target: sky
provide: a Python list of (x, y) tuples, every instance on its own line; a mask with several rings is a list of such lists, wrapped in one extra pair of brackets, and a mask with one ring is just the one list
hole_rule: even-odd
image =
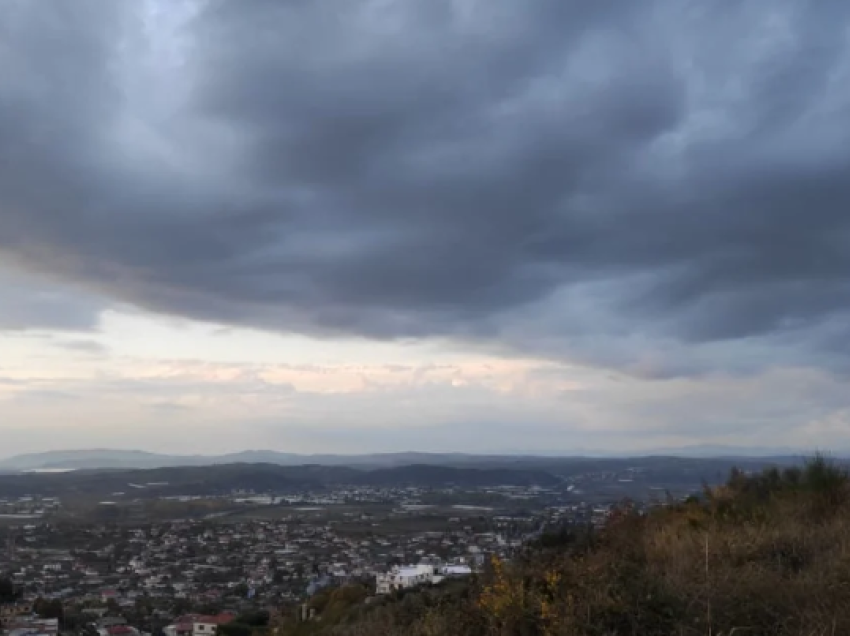
[(113, 447), (176, 453), (216, 453), (246, 449), (347, 453), (412, 450), (492, 453), (630, 451), (702, 444), (850, 450), (850, 3), (838, 1), (525, 0), (0, 0), (0, 455), (68, 448)]

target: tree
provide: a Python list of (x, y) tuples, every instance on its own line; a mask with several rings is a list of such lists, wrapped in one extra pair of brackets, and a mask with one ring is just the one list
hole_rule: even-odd
[(33, 608), (36, 614), (43, 618), (50, 619), (54, 618), (59, 619), (63, 618), (64, 611), (62, 602), (58, 599), (50, 600), (40, 598), (35, 601)]
[(68, 631), (80, 631), (88, 620), (83, 614), (76, 612), (64, 612), (62, 619), (63, 628)]
[(172, 611), (174, 614), (179, 616), (188, 612), (192, 609), (192, 604), (188, 599), (184, 598), (175, 598), (172, 607)]
[(221, 625), (219, 625), (217, 632), (218, 636), (252, 636), (253, 630), (252, 626), (235, 622)]
[(21, 591), (16, 589), (12, 581), (6, 578), (0, 578), (0, 603), (12, 603), (18, 601), (21, 597)]
[(236, 618), (234, 622), (247, 625), (254, 627), (263, 627), (268, 626), (270, 619), (269, 611), (264, 610), (260, 610), (255, 612), (247, 612), (240, 615)]
[(223, 610), (219, 604), (211, 603), (206, 603), (201, 605), (197, 608), (199, 613), (205, 615), (215, 615), (219, 614)]
[(244, 598), (248, 595), (249, 589), (248, 584), (244, 583), (240, 583), (233, 588), (233, 595)]

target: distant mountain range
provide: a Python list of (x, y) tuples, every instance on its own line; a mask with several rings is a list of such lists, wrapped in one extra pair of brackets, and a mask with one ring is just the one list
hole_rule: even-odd
[(318, 465), (369, 468), (388, 468), (413, 465), (449, 466), (464, 467), (529, 465), (558, 458), (616, 458), (658, 456), (701, 458), (750, 457), (785, 457), (798, 456), (805, 453), (787, 448), (763, 448), (705, 445), (658, 449), (632, 454), (591, 452), (557, 455), (549, 453), (518, 455), (480, 455), (456, 453), (431, 453), (409, 452), (353, 455), (323, 454), (309, 455), (271, 451), (251, 450), (219, 455), (167, 455), (134, 450), (97, 449), (57, 451), (19, 455), (0, 461), (0, 471), (11, 472), (102, 469), (108, 468), (125, 469), (147, 469), (186, 466), (208, 466), (226, 464), (262, 463), (283, 466)]
[(816, 449), (805, 451), (788, 447), (749, 447), (725, 445), (702, 444), (676, 447), (664, 447), (653, 449), (650, 453), (644, 452), (639, 455), (658, 455), (697, 458), (749, 457), (781, 457), (805, 455), (812, 455)]
[(251, 450), (219, 455), (168, 455), (135, 450), (90, 449), (84, 450), (53, 451), (19, 455), (0, 461), (0, 470), (9, 472), (98, 469), (108, 468), (145, 469), (184, 466), (208, 466), (224, 464), (249, 463), (273, 464), (283, 466), (294, 466), (316, 464), (325, 466), (392, 467), (416, 464), (439, 465), (451, 465), (462, 464), (470, 460), (476, 460), (481, 456), (454, 454), (405, 452), (401, 453), (354, 455), (319, 454), (313, 455), (287, 453), (274, 451)]

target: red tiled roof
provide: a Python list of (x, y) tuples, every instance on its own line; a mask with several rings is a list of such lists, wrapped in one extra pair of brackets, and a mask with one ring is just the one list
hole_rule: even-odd
[(225, 612), (214, 616), (209, 615), (196, 617), (195, 622), (199, 623), (220, 625), (231, 622), (234, 618), (234, 614)]
[(183, 615), (177, 618), (176, 623), (181, 624), (186, 623), (190, 623), (196, 619), (199, 615), (188, 614), (190, 615)]

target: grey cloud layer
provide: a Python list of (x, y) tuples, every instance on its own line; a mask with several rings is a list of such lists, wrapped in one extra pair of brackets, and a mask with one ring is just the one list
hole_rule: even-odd
[(5, 276), (0, 271), (0, 335), (4, 332), (32, 330), (71, 331), (92, 331), (98, 326), (101, 304), (83, 299), (65, 289), (44, 283)]
[[(158, 19), (129, 2), (0, 2), (0, 251), (24, 265), (156, 311), (273, 329), (386, 337), (443, 335), (506, 340), (514, 346), (567, 353), (615, 365), (632, 364), (658, 345), (702, 352), (699, 365), (724, 368), (736, 355), (729, 342), (770, 344), (797, 361), (842, 364), (850, 309), (850, 57), (847, 46), (850, 4), (779, 1), (723, 3), (526, 0), (372, 2), (347, 0), (206, 2), (177, 30), (167, 18), (190, 4), (163, 1)], [(665, 362), (653, 375), (688, 373)]]

